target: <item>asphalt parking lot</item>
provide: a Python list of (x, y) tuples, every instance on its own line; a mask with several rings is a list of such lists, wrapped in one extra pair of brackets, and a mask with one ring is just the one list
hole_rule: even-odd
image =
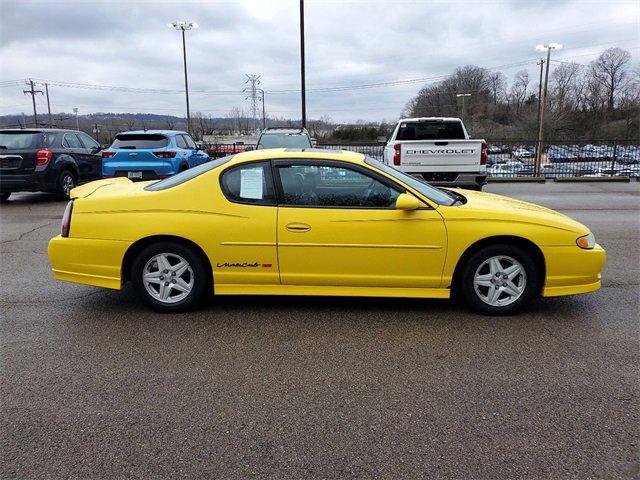
[(1, 478), (382, 478), (541, 479), (634, 478), (638, 476), (639, 403), (640, 182), (626, 183), (491, 185), (488, 190), (536, 202), (564, 212), (589, 225), (609, 254), (601, 291), (589, 295), (539, 300), (519, 316), (504, 318), (479, 317), (447, 302), (394, 299), (229, 297), (213, 300), (205, 309), (187, 315), (160, 315), (149, 312), (127, 289), (120, 292), (57, 282), (51, 278), (46, 256), (47, 240), (57, 233), (64, 205), (43, 194), (21, 194), (1, 207), (0, 305), (1, 315)]

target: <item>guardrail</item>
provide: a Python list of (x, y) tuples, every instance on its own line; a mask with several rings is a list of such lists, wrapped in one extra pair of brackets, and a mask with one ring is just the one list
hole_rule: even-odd
[[(640, 177), (640, 141), (597, 140), (589, 141), (567, 140), (563, 141), (548, 141), (543, 148), (539, 176), (548, 179), (575, 177)], [(500, 178), (533, 177), (535, 169), (535, 140), (497, 140), (489, 143), (488, 151), (487, 172), (489, 177)], [(355, 151), (382, 160), (384, 145), (377, 143), (363, 143), (323, 143), (316, 146), (320, 148)], [(217, 144), (209, 145), (207, 150), (211, 156), (216, 158), (233, 153), (238, 153), (254, 149), (255, 145), (237, 143), (224, 145)]]

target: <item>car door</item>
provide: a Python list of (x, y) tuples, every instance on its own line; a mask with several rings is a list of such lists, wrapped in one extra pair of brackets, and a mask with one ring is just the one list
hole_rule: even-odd
[(246, 285), (279, 285), (279, 278), (276, 239), (276, 227), (277, 209), (271, 169), (269, 161), (259, 161), (232, 166), (223, 171), (220, 176), (220, 184), (222, 191), (228, 202), (224, 207), (224, 229), (219, 230), (220, 218), (213, 218), (213, 224), (217, 235), (223, 239), (216, 251), (213, 266), (216, 289), (223, 285), (241, 289)]
[(197, 146), (195, 142), (190, 135), (183, 135), (188, 151), (189, 159), (189, 164), (193, 166), (199, 165), (208, 161), (208, 156), (204, 151), (198, 150)]
[(274, 166), (279, 205), (277, 226), (278, 254), (281, 283), (288, 285), (365, 287), (412, 287), (439, 288), (446, 251), (446, 232), (442, 218), (437, 211), (427, 206), (414, 211), (395, 210), (395, 200), (404, 188), (372, 170), (345, 162), (276, 160)]
[(84, 147), (83, 155), (85, 160), (89, 165), (90, 169), (90, 175), (91, 179), (98, 179), (102, 177), (102, 163), (101, 148), (98, 142), (85, 133), (79, 133), (78, 135)]
[(91, 179), (91, 166), (86, 155), (84, 146), (76, 133), (64, 133), (62, 145), (70, 156), (74, 159), (78, 168), (79, 178), (76, 180), (81, 183)]

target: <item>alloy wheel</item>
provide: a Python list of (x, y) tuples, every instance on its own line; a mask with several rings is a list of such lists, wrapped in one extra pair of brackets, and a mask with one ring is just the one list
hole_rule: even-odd
[(527, 279), (525, 270), (521, 263), (509, 256), (493, 256), (481, 263), (475, 273), (473, 281), (476, 294), (483, 302), (489, 305), (497, 307), (502, 307), (511, 304), (519, 299), (524, 292), (527, 284)]
[(167, 304), (177, 303), (187, 297), (191, 292), (194, 286), (194, 273), (192, 268), (189, 264), (182, 256), (172, 253), (160, 253), (150, 258), (145, 265), (142, 272), (142, 279), (144, 287), (151, 297), (158, 301)]

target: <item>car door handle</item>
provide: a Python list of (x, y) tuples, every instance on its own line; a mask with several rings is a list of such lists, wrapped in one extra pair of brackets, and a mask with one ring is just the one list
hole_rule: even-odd
[(285, 228), (289, 231), (297, 233), (301, 233), (309, 231), (311, 228), (311, 226), (307, 224), (301, 223), (290, 223), (285, 226)]

